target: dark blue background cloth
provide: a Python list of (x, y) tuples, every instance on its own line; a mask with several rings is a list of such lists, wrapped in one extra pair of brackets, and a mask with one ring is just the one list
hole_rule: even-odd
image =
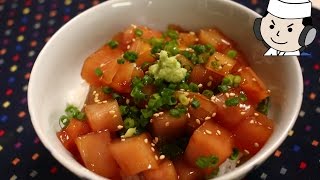
[[(30, 120), (27, 104), (27, 86), (31, 70), (37, 55), (48, 40), (57, 30), (74, 16), (103, 1), (99, 0), (0, 0), (0, 179), (79, 179), (61, 165), (60, 165), (44, 147), (35, 133)], [(304, 52), (312, 55), (299, 58), (303, 70), (304, 82), (304, 98), (300, 113), (296, 123), (283, 144), (258, 168), (252, 171), (245, 179), (249, 180), (266, 179), (291, 179), (311, 180), (320, 179), (320, 102), (320, 53), (319, 48), (320, 40), (319, 35), (314, 43)], [(240, 3), (262, 14), (266, 8), (269, 1), (255, 0), (236, 0)], [(320, 12), (313, 9), (313, 22), (320, 31)]]

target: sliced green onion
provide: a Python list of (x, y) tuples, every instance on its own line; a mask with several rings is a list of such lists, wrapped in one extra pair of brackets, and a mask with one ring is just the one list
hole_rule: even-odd
[(227, 92), (229, 88), (228, 87), (227, 85), (219, 85), (218, 88), (219, 91), (223, 93)]
[(153, 78), (148, 75), (145, 75), (142, 79), (143, 84), (146, 85), (153, 83)]
[(135, 29), (134, 32), (136, 36), (141, 37), (143, 35), (143, 31), (140, 29)]
[(112, 40), (108, 42), (109, 47), (112, 49), (114, 49), (118, 47), (119, 43), (117, 42), (118, 41)]
[(228, 75), (224, 77), (222, 81), (222, 85), (232, 86), (234, 82), (234, 76), (232, 74), (228, 74)]
[(124, 136), (124, 138), (128, 138), (133, 136), (136, 132), (136, 128), (129, 128), (126, 132)]
[(84, 120), (85, 116), (85, 113), (81, 112), (80, 112), (76, 115), (76, 119), (80, 120)]
[(177, 118), (180, 117), (180, 111), (177, 109), (170, 109), (169, 114), (170, 112), (170, 115)]
[(199, 55), (206, 52), (206, 46), (201, 44), (197, 44), (190, 47), (197, 53), (195, 54), (198, 54)]
[(129, 107), (124, 105), (120, 105), (119, 107), (121, 115), (124, 116), (128, 114), (129, 112)]
[(171, 41), (167, 42), (164, 48), (165, 52), (166, 50), (170, 56), (174, 56), (178, 54), (179, 53), (179, 49), (178, 44), (176, 41)]
[(239, 97), (241, 102), (243, 102), (247, 101), (247, 97), (244, 93), (240, 93)]
[(102, 88), (102, 90), (105, 94), (109, 94), (113, 92), (113, 89), (110, 87), (106, 86)]
[(135, 120), (131, 118), (126, 118), (124, 121), (124, 125), (125, 129), (128, 129), (136, 127), (135, 126)]
[(62, 128), (67, 127), (69, 125), (70, 121), (70, 120), (66, 115), (62, 115), (59, 119), (60, 124), (64, 125), (62, 127)]
[(129, 62), (133, 62), (132, 63), (136, 61), (138, 57), (138, 54), (136, 52), (132, 51), (128, 51), (124, 53), (123, 58), (129, 61)]
[(200, 101), (198, 101), (198, 100), (194, 98), (191, 103), (191, 106), (196, 109), (200, 107)]
[(187, 106), (189, 103), (189, 98), (186, 98), (188, 97), (184, 94), (180, 94), (178, 97), (179, 100), (182, 105)]
[(178, 39), (179, 37), (179, 33), (175, 30), (170, 29), (166, 31), (165, 34), (167, 36), (171, 38), (172, 39)]
[(195, 161), (197, 162), (195, 162), (198, 167), (202, 169), (213, 167), (217, 164), (219, 160), (218, 157), (214, 156), (201, 156)]
[(228, 106), (237, 106), (240, 102), (238, 97), (235, 97), (231, 98), (225, 100), (225, 105)]
[(263, 100), (259, 103), (257, 108), (256, 110), (261, 113), (265, 115), (267, 115), (269, 110), (270, 102), (270, 97), (267, 97), (267, 98)]
[(117, 60), (117, 63), (120, 64), (124, 64), (125, 63), (125, 59), (123, 58), (121, 58)]
[(99, 67), (94, 70), (96, 71), (94, 71), (96, 76), (101, 77), (103, 74), (102, 69), (101, 71), (101, 67), (100, 69)]
[(141, 69), (145, 71), (147, 71), (149, 67), (149, 66), (152, 64), (148, 62), (144, 62), (141, 66)]
[(118, 100), (118, 99), (122, 97), (120, 95), (116, 93), (112, 93), (113, 100), (114, 99)]
[(182, 83), (178, 85), (180, 86), (177, 88), (184, 90), (189, 90), (189, 85), (186, 83)]
[(233, 152), (231, 156), (230, 155), (229, 159), (234, 160), (236, 160), (238, 158), (239, 154), (239, 150), (237, 148), (233, 148)]
[(153, 111), (148, 109), (142, 109), (141, 112), (143, 117), (145, 118), (149, 118), (153, 116)]
[(197, 84), (191, 82), (189, 85), (189, 90), (191, 90), (193, 92), (199, 92), (199, 88)]
[(242, 78), (241, 80), (241, 76), (237, 75), (235, 75), (233, 81), (233, 85), (234, 87), (238, 87), (241, 82)]
[(213, 91), (209, 90), (204, 90), (202, 94), (208, 98), (210, 98), (214, 95)]
[(233, 59), (234, 58), (237, 56), (237, 51), (233, 50), (230, 50), (227, 52), (227, 56)]

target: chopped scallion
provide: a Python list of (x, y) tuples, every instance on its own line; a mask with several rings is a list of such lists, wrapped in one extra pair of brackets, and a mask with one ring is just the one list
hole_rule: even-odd
[(101, 77), (103, 74), (103, 70), (102, 72), (101, 68), (97, 67), (99, 68), (94, 69), (96, 70), (94, 71), (96, 76)]

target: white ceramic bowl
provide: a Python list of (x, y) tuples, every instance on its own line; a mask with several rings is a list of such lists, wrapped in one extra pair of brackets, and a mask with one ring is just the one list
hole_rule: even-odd
[(113, 0), (96, 6), (82, 13), (63, 26), (49, 41), (42, 50), (37, 59), (32, 71), (29, 84), (28, 99), (29, 110), (34, 127), (40, 139), (45, 146), (58, 161), (71, 171), (80, 177), (90, 179), (102, 179), (102, 177), (95, 174), (80, 165), (61, 144), (55, 134), (59, 130), (58, 119), (66, 105), (68, 92), (72, 89), (79, 86), (81, 81), (80, 71), (85, 58), (104, 44), (115, 33), (122, 30), (130, 24), (139, 24), (162, 30), (170, 23), (178, 24), (190, 30), (196, 30), (203, 27), (218, 27), (228, 36), (238, 43), (239, 47), (247, 56), (249, 63), (272, 91), (272, 106), (270, 116), (274, 120), (276, 125), (274, 133), (259, 153), (233, 171), (216, 179), (237, 179), (242, 177), (251, 170), (259, 165), (274, 152), (286, 137), (288, 132), (292, 127), (297, 117), (302, 101), (303, 86), (301, 70), (297, 58), (293, 57), (273, 58), (263, 56), (266, 50), (262, 43), (255, 39), (252, 28), (253, 21), (259, 15), (248, 8), (231, 1), (219, 0)]

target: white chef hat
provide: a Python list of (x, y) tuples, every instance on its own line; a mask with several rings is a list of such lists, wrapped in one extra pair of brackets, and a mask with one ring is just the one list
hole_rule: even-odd
[(292, 19), (309, 17), (311, 16), (311, 12), (312, 6), (311, 2), (308, 0), (270, 0), (269, 3), (267, 11), (273, 15), (279, 17), (279, 18)]

